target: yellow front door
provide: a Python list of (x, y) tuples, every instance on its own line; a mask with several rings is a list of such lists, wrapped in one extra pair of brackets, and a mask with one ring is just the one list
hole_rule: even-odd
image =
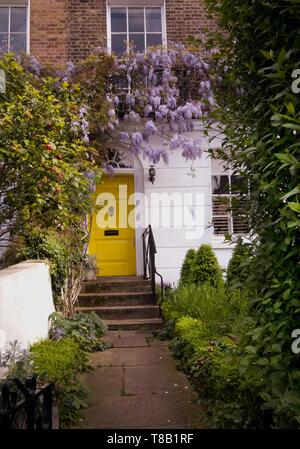
[(128, 205), (128, 199), (134, 192), (134, 177), (130, 175), (116, 175), (113, 177), (103, 176), (103, 183), (98, 186), (95, 193), (96, 208), (92, 220), (91, 236), (88, 251), (89, 255), (96, 255), (98, 272), (98, 276), (117, 276), (136, 275), (135, 223), (132, 223), (134, 205)]

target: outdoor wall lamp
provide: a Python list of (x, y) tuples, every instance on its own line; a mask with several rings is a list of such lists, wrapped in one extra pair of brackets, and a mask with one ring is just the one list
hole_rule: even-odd
[(155, 180), (156, 174), (156, 170), (154, 166), (152, 164), (149, 169), (149, 180), (150, 180), (153, 185)]

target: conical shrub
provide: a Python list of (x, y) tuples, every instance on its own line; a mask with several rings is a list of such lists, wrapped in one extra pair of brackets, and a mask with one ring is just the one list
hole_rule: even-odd
[(229, 286), (239, 288), (243, 288), (248, 278), (250, 273), (251, 253), (251, 249), (249, 245), (244, 243), (241, 237), (239, 237), (235, 248), (233, 252), (232, 257), (228, 265), (227, 272), (227, 282)]
[(180, 285), (187, 285), (191, 283), (192, 281), (194, 267), (195, 263), (196, 255), (196, 250), (192, 249), (190, 249), (186, 254), (180, 273)]
[(192, 283), (199, 285), (202, 284), (207, 283), (215, 287), (222, 285), (224, 283), (222, 274), (222, 270), (217, 259), (217, 258), (210, 245), (202, 244), (196, 253), (195, 261), (193, 269), (193, 274), (191, 279)]

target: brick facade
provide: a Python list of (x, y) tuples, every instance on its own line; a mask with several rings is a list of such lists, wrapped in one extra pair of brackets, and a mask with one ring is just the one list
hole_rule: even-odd
[(67, 0), (31, 0), (30, 21), (30, 52), (42, 62), (45, 63), (58, 65), (64, 63), (68, 58), (68, 27), (67, 4)]
[[(92, 49), (100, 45), (106, 45), (107, 40), (106, 17), (106, 0), (31, 0), (31, 24), (30, 29), (31, 53), (43, 62), (58, 65), (68, 60), (77, 62), (87, 57)], [(205, 38), (205, 28), (214, 29), (216, 25), (216, 20), (208, 18), (202, 0), (166, 0), (167, 36), (168, 41), (184, 42), (190, 34), (200, 38)]]

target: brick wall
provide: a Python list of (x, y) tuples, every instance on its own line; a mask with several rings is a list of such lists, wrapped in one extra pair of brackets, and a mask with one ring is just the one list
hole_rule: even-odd
[(206, 34), (205, 29), (212, 30), (216, 29), (218, 20), (209, 18), (204, 6), (204, 2), (201, 0), (166, 0), (167, 31), (167, 39), (173, 41), (178, 42), (185, 42), (189, 35), (202, 39), (205, 39)]
[[(31, 53), (43, 62), (59, 65), (68, 60), (76, 62), (87, 57), (94, 48), (100, 45), (106, 45), (107, 41), (106, 30), (106, 0), (31, 0)], [(190, 34), (200, 38), (205, 38), (205, 28), (212, 29), (216, 28), (216, 20), (208, 18), (202, 0), (166, 0), (167, 32), (168, 40), (184, 42)]]
[(66, 9), (67, 0), (31, 0), (30, 34), (30, 52), (35, 56), (43, 63), (60, 65), (68, 59), (68, 44), (67, 7)]
[(76, 62), (87, 57), (94, 48), (100, 45), (106, 45), (107, 41), (106, 32), (106, 0), (68, 0), (69, 10), (69, 22), (70, 26), (69, 39), (69, 59)]

